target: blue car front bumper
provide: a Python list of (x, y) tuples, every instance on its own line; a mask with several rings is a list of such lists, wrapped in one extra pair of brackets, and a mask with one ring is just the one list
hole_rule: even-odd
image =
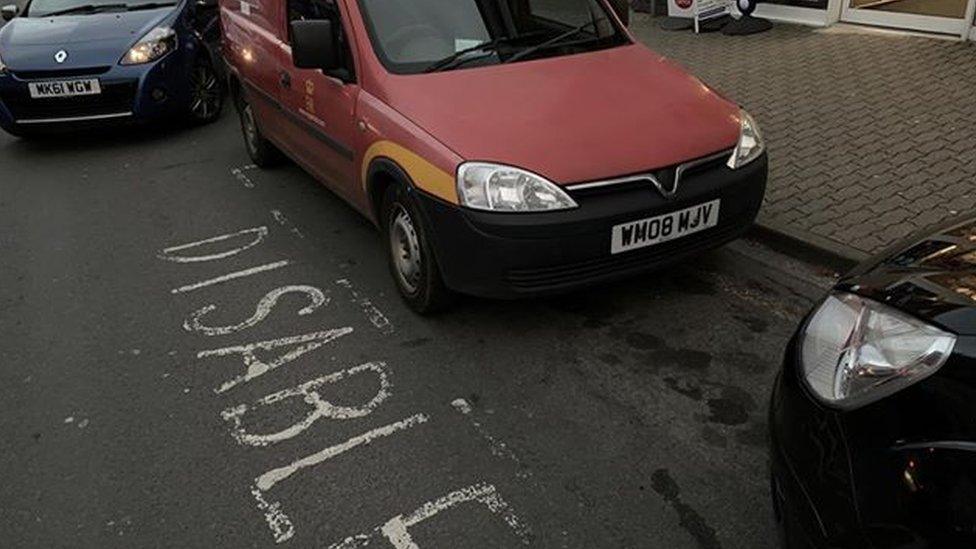
[[(186, 53), (178, 50), (156, 62), (138, 66), (112, 66), (69, 68), (61, 70), (32, 71), (28, 69), (11, 69), (0, 77), (0, 127), (12, 133), (75, 128), (79, 126), (142, 122), (170, 117), (186, 112), (190, 97), (188, 65), (182, 58)], [(101, 94), (75, 97), (32, 98), (29, 89), (30, 82), (59, 81), (98, 78)]]

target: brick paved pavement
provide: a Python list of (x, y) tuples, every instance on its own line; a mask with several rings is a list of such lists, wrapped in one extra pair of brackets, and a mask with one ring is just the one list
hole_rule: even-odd
[(770, 184), (760, 223), (857, 259), (917, 230), (953, 214), (976, 208), (976, 46), (927, 38), (819, 30), (780, 23), (766, 34), (744, 37), (661, 31), (648, 15), (637, 15), (632, 22), (633, 31), (649, 46), (681, 64), (753, 113), (766, 135), (771, 159)]

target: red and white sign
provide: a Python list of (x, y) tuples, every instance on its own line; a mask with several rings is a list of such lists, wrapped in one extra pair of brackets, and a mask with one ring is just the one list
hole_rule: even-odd
[(668, 15), (672, 17), (694, 18), (695, 14), (695, 5), (698, 0), (668, 0)]

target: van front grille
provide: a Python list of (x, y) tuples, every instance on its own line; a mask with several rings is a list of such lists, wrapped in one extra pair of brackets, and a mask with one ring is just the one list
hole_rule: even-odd
[(510, 270), (505, 277), (508, 283), (516, 290), (529, 292), (547, 290), (556, 290), (563, 286), (572, 286), (612, 275), (645, 269), (660, 264), (665, 264), (693, 253), (713, 248), (742, 235), (752, 224), (752, 216), (743, 216), (740, 222), (727, 224), (669, 243), (653, 246), (646, 249), (579, 262), (538, 268)]

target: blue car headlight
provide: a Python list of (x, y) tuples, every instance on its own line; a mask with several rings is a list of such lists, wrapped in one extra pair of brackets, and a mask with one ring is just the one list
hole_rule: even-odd
[(3, 61), (2, 56), (0, 56), (0, 76), (7, 74), (8, 70), (6, 66)]
[(123, 65), (138, 65), (156, 61), (177, 48), (177, 38), (175, 30), (166, 26), (161, 26), (153, 29), (141, 38), (125, 55), (119, 62)]

